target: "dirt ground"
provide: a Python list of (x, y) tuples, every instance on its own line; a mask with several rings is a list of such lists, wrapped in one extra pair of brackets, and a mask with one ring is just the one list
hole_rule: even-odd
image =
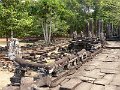
[(6, 70), (2, 70), (4, 69), (0, 68), (0, 90), (2, 90), (2, 88), (6, 86), (8, 84), (10, 84), (10, 77), (14, 76), (12, 75), (14, 74), (9, 72)]
[[(0, 46), (5, 47), (6, 45), (6, 39), (4, 38), (0, 38)], [(20, 42), (20, 46), (25, 46), (27, 44), (32, 44), (34, 43), (30, 43)]]
[[(13, 75), (13, 73), (11, 73), (6, 70), (3, 70), (0, 66), (0, 90), (2, 90), (2, 88), (6, 86), (6, 85), (10, 83), (10, 77), (14, 76)], [(6, 39), (2, 38), (0, 38), (0, 46), (5, 46), (6, 44)]]

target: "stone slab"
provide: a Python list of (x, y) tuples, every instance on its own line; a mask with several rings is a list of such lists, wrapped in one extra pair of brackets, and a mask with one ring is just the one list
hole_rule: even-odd
[(60, 89), (60, 85), (56, 86), (58, 87), (50, 88), (50, 90), (59, 90)]
[(105, 88), (105, 90), (116, 90), (116, 86), (110, 85), (106, 85)]
[(119, 65), (119, 62), (102, 62), (101, 64), (97, 66), (97, 68), (102, 69), (117, 69)]
[(17, 86), (7, 86), (2, 89), (3, 90), (19, 90), (21, 89)]
[(20, 90), (31, 90), (31, 86), (34, 82), (33, 78), (29, 77), (23, 77), (21, 80)]
[[(48, 87), (39, 87), (35, 85), (32, 85), (32, 88), (29, 90), (50, 90), (50, 88)], [(25, 88), (24, 90), (26, 90)]]
[(63, 85), (71, 79), (66, 78), (63, 82), (62, 81), (60, 85)]
[(114, 77), (112, 82), (109, 84), (113, 85), (120, 86), (120, 74), (116, 74), (118, 75), (114, 75), (116, 76)]
[(90, 89), (92, 85), (93, 84), (89, 83), (84, 82), (82, 83), (78, 86), (74, 89), (76, 90), (90, 90)]
[(92, 83), (96, 80), (93, 78), (81, 76), (77, 76), (75, 77), (81, 80), (81, 81), (86, 82)]
[(116, 74), (120, 73), (120, 71), (117, 69), (108, 69), (102, 68), (100, 72), (102, 73), (111, 74)]
[(102, 62), (101, 61), (97, 61), (93, 60), (95, 61), (89, 61), (89, 62), (84, 64), (84, 65), (89, 66), (96, 66), (101, 65)]
[(116, 90), (120, 90), (120, 87), (116, 87)]
[(95, 66), (91, 65), (89, 66), (83, 66), (85, 71), (91, 71), (95, 69)]
[(101, 73), (99, 69), (95, 69), (91, 71), (88, 71), (84, 72), (83, 76), (93, 78), (95, 79), (100, 78), (104, 76), (104, 73)]
[(59, 90), (74, 90), (81, 82), (81, 80), (79, 79), (71, 79), (59, 88), (61, 89)]
[(113, 80), (114, 74), (110, 74), (106, 75), (102, 78), (100, 79), (98, 79), (93, 83), (96, 84), (106, 85), (111, 84), (109, 83)]
[(91, 88), (90, 90), (104, 90), (104, 86), (100, 85), (96, 85), (94, 84)]

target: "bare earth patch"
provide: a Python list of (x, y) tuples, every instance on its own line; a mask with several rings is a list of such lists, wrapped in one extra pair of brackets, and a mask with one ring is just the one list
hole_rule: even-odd
[(11, 73), (5, 70), (2, 70), (0, 67), (0, 90), (2, 90), (2, 88), (6, 86), (8, 84), (10, 84), (10, 77), (14, 76), (13, 75), (13, 73)]

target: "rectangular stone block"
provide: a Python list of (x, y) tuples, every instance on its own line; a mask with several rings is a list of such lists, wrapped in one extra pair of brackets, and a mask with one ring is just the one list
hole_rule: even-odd
[(96, 85), (94, 84), (90, 90), (104, 90), (104, 86), (100, 85)]
[(110, 74), (106, 75), (102, 78), (101, 79), (97, 79), (94, 83), (95, 84), (107, 85), (113, 80), (114, 74)]
[(56, 86), (58, 87), (51, 88), (48, 90), (59, 90), (60, 89), (60, 85)]
[(114, 75), (116, 76), (114, 77), (112, 82), (109, 84), (113, 85), (120, 86), (120, 74), (116, 74), (118, 75)]
[(92, 85), (93, 84), (89, 83), (84, 82), (82, 83), (78, 86), (74, 89), (76, 90), (90, 90), (90, 89)]
[(116, 69), (104, 69), (106, 68), (102, 69), (101, 70), (102, 73), (111, 74), (116, 74), (120, 73), (120, 71)]
[(81, 81), (86, 82), (93, 83), (95, 80), (96, 79), (88, 77), (80, 76), (75, 77), (81, 80)]
[(83, 76), (93, 78), (95, 79), (100, 78), (105, 75), (103, 74), (105, 73), (101, 73), (100, 70), (101, 69), (95, 69), (91, 71), (88, 71), (84, 72)]
[(119, 65), (119, 62), (102, 62), (101, 64), (97, 66), (97, 68), (102, 69), (117, 69)]
[(105, 88), (105, 90), (116, 90), (116, 86), (110, 85), (106, 85)]
[(32, 85), (34, 81), (33, 78), (29, 77), (23, 77), (21, 80), (20, 90), (31, 90), (31, 85)]
[(74, 90), (81, 82), (81, 80), (79, 79), (71, 79), (59, 88), (61, 89), (59, 90)]
[(8, 86), (6, 87), (5, 87), (1, 90), (19, 90), (21, 89), (17, 86)]

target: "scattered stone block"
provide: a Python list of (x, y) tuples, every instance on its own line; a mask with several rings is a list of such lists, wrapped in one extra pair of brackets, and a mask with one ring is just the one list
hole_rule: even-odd
[(34, 81), (32, 77), (23, 77), (21, 80), (20, 90), (31, 90), (31, 85), (32, 85)]

